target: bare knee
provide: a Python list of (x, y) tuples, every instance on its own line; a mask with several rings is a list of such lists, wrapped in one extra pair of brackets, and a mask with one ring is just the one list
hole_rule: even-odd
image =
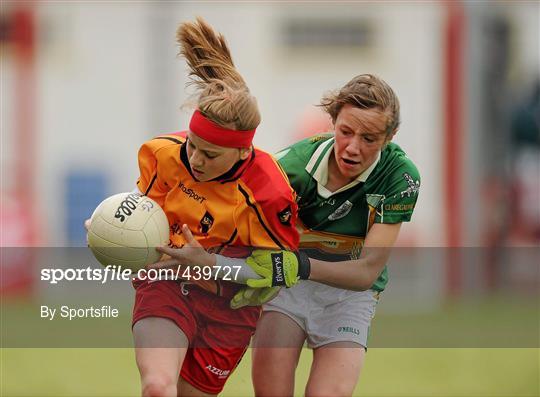
[(153, 374), (142, 378), (142, 397), (176, 397), (177, 393), (177, 379), (174, 379), (169, 376), (158, 374)]
[(298, 361), (300, 349), (284, 348), (279, 349), (265, 348), (253, 349), (253, 356), (252, 379), (256, 397), (270, 396), (274, 397), (276, 396), (285, 397), (294, 395), (294, 389), (295, 371)]
[(254, 342), (253, 357), (252, 378), (256, 396), (276, 396), (285, 397), (294, 395), (294, 383), (295, 371), (300, 355), (302, 346), (306, 337), (302, 328), (293, 320), (285, 314), (270, 311), (264, 313), (258, 324)]
[(365, 356), (365, 350), (355, 343), (349, 342), (337, 342), (318, 348), (314, 350), (314, 358), (309, 379), (305, 393), (306, 397), (343, 397), (352, 395), (358, 380)]
[(256, 397), (273, 397), (278, 396), (283, 397), (292, 396), (294, 393), (294, 372), (284, 373), (283, 372), (277, 373), (258, 371), (253, 373), (252, 381)]

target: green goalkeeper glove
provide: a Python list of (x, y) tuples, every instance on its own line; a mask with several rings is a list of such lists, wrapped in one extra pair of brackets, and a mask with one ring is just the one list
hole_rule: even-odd
[(280, 250), (282, 251), (256, 250), (246, 260), (247, 264), (263, 279), (247, 279), (247, 286), (254, 288), (263, 288), (281, 286), (292, 287), (301, 279), (308, 279), (310, 274), (311, 265), (308, 257), (305, 253)]
[(247, 306), (260, 306), (269, 301), (273, 299), (279, 293), (280, 287), (256, 288), (245, 287), (235, 294), (235, 296), (231, 299), (230, 304), (231, 309), (238, 309)]

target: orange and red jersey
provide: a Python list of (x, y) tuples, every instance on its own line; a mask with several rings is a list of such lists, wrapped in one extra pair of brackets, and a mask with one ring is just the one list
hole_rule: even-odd
[[(234, 256), (230, 247), (298, 249), (299, 238), (295, 226), (297, 218), (297, 208), (294, 191), (290, 186), (286, 176), (270, 154), (255, 148), (249, 158), (236, 164), (230, 171), (215, 180), (200, 183), (192, 174), (188, 160), (185, 142), (185, 133), (175, 133), (157, 137), (145, 143), (141, 148), (138, 155), (140, 175), (137, 185), (141, 192), (159, 203), (167, 215), (170, 227), (170, 245), (180, 247), (186, 244), (180, 228), (186, 223), (197, 241), (205, 248), (211, 248), (216, 252), (227, 250), (226, 255)], [(196, 284), (221, 296), (231, 297), (238, 289), (240, 285), (229, 282), (211, 280)], [(240, 250), (246, 256), (250, 253), (245, 250)]]

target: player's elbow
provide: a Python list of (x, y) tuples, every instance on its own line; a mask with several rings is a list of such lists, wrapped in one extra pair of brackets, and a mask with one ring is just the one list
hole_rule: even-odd
[(373, 285), (376, 281), (385, 265), (385, 261), (380, 258), (365, 258), (364, 261), (363, 266), (357, 266), (355, 274), (352, 278), (354, 286), (352, 290), (359, 292), (369, 290)]
[(356, 279), (352, 289), (353, 291), (360, 292), (365, 291), (370, 289), (374, 282), (375, 281), (368, 280), (364, 278), (359, 278), (357, 281)]
[(355, 273), (357, 274), (351, 274), (348, 279), (346, 285), (342, 283), (342, 287), (352, 291), (359, 292), (365, 291), (369, 289), (373, 285), (374, 281), (369, 278), (364, 274), (360, 272)]

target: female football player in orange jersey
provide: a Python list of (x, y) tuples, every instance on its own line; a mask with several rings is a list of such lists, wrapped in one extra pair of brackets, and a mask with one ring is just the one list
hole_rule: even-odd
[[(137, 183), (139, 191), (158, 202), (166, 213), (170, 227), (170, 244), (172, 248), (198, 244), (218, 252), (231, 247), (264, 247), (297, 250), (298, 236), (295, 226), (297, 213), (293, 190), (272, 156), (252, 147), (252, 138), (261, 119), (257, 103), (234, 65), (225, 39), (199, 18), (193, 23), (182, 23), (176, 32), (181, 54), (186, 59), (194, 85), (198, 89), (197, 107), (193, 114), (187, 131), (159, 136), (144, 144), (139, 151), (140, 178)], [(218, 394), (245, 352), (260, 314), (260, 307), (245, 307), (236, 311), (229, 307), (229, 301), (242, 286), (213, 277), (194, 273), (184, 275), (184, 280), (134, 281), (136, 295), (133, 316), (133, 329), (137, 364), (140, 372), (143, 396), (202, 396)], [(197, 244), (185, 237), (189, 228)], [(234, 279), (234, 272), (230, 272), (229, 280)]]

